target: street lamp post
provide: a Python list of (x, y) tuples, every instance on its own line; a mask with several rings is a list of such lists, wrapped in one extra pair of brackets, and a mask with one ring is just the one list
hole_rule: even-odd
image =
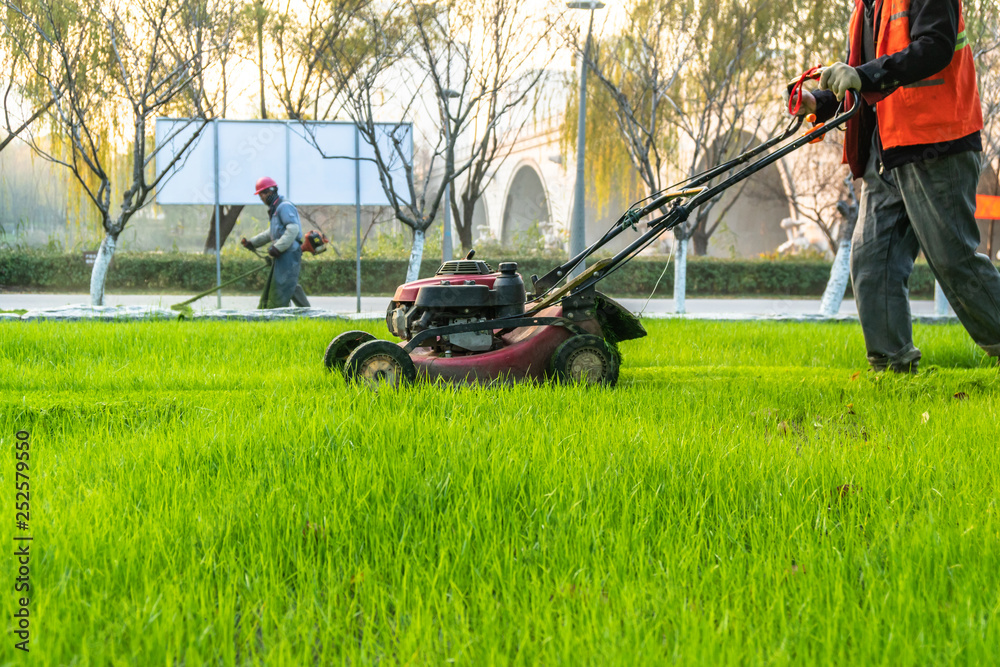
[(450, 100), (461, 97), (460, 93), (450, 89), (442, 90), (446, 114), (445, 115), (446, 161), (445, 176), (448, 180), (445, 185), (444, 202), (444, 233), (442, 245), (442, 253), (443, 261), (450, 261), (453, 257), (453, 248), (450, 201), (451, 187), (451, 175), (454, 168), (454, 149), (452, 145), (450, 122)]
[[(579, 104), (577, 148), (577, 170), (571, 223), (569, 256), (574, 257), (586, 250), (585, 227), (585, 155), (586, 113), (586, 83), (594, 10), (604, 8), (605, 4), (597, 0), (575, 0), (565, 3), (569, 9), (586, 9), (590, 12), (587, 35), (581, 64)], [(571, 276), (579, 275), (585, 268), (582, 262), (572, 271)]]

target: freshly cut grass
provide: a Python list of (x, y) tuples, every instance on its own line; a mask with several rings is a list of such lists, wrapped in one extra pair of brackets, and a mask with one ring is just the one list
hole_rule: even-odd
[[(916, 339), (925, 356), (916, 378), (867, 373), (860, 328), (844, 324), (652, 322), (645, 340), (625, 343), (622, 380), (616, 389), (536, 385), (485, 387), (418, 386), (377, 392), (347, 385), (320, 363), (326, 342), (355, 324), (166, 322), (119, 324), (0, 323), (0, 439), (7, 453), (0, 480), (13, 507), (13, 433), (31, 431), (32, 661), (37, 664), (437, 664), (642, 664), (659, 663), (990, 664), (1000, 652), (997, 434), (1000, 376), (958, 326), (916, 327)], [(384, 338), (384, 324), (361, 326)], [(15, 660), (10, 639), (3, 655)]]

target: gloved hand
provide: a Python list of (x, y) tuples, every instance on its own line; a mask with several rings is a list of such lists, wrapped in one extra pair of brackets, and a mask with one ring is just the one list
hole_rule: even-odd
[(837, 62), (823, 71), (820, 81), (820, 86), (822, 89), (829, 90), (834, 93), (838, 101), (844, 100), (847, 90), (855, 90), (860, 91), (861, 85), (861, 79), (855, 68), (841, 62)]
[(255, 247), (250, 242), (247, 238), (243, 237), (240, 242), (241, 242), (241, 245), (249, 250), (255, 250)]
[(268, 250), (268, 254), (272, 257), (277, 258), (283, 253), (273, 245), (271, 245)]

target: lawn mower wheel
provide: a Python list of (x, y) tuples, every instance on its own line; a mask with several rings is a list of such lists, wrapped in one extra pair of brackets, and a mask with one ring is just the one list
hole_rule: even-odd
[(404, 349), (394, 343), (383, 340), (371, 340), (361, 344), (347, 357), (344, 369), (345, 377), (350, 381), (363, 382), (375, 388), (384, 385), (397, 387), (414, 382), (416, 375), (416, 368), (410, 357)]
[(619, 375), (619, 359), (612, 346), (599, 336), (585, 334), (572, 336), (557, 347), (550, 361), (550, 375), (563, 382), (572, 383), (602, 384), (608, 386), (615, 386)]
[(361, 344), (376, 339), (373, 335), (364, 331), (352, 330), (336, 336), (327, 347), (324, 357), (324, 363), (328, 370), (342, 370), (350, 354)]

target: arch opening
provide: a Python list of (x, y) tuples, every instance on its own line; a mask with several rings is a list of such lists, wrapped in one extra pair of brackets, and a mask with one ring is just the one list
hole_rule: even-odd
[(549, 202), (541, 179), (537, 171), (531, 165), (524, 165), (516, 170), (507, 193), (502, 220), (501, 241), (504, 246), (508, 246), (534, 242), (543, 237), (551, 223)]

